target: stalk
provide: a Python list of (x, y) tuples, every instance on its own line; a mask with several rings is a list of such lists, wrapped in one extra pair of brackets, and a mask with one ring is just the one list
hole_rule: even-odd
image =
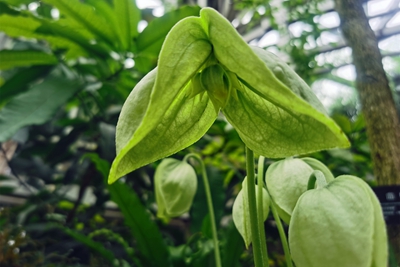
[(293, 267), (293, 265), (291, 257), (288, 243), (286, 235), (281, 221), (276, 208), (276, 205), (273, 199), (271, 198), (270, 200), (272, 213), (275, 221), (277, 225), (278, 230), (282, 244), (284, 252), (285, 258), (287, 265), (287, 267)]
[(263, 208), (264, 203), (263, 203), (264, 175), (264, 165), (265, 157), (261, 156), (260, 156), (258, 161), (257, 180), (257, 191), (258, 189), (257, 198), (258, 221), (258, 229), (260, 237), (261, 252), (262, 258), (263, 266), (268, 267), (269, 267), (269, 262), (267, 246), (265, 235), (264, 223), (263, 216), (264, 209)]
[(253, 151), (246, 147), (246, 159), (247, 181), (248, 198), (249, 206), (250, 220), (250, 224), (252, 239), (253, 255), (254, 259), (255, 267), (263, 267), (263, 258), (262, 254), (260, 238), (260, 234), (258, 230), (257, 206), (256, 201), (255, 186), (254, 188), (255, 182), (255, 178), (254, 155)]
[(210, 188), (208, 180), (208, 176), (206, 170), (205, 165), (200, 156), (191, 153), (191, 154), (186, 155), (183, 160), (185, 161), (186, 160), (191, 157), (195, 159), (200, 163), (202, 178), (206, 195), (206, 199), (209, 212), (210, 216), (211, 225), (213, 240), (214, 247), (215, 263), (216, 267), (222, 267), (220, 254), (218, 237), (217, 233), (217, 229), (215, 220), (215, 216), (212, 199)]

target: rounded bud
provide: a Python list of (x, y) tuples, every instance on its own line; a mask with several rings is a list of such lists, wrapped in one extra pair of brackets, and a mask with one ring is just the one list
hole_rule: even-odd
[(300, 197), (293, 212), (289, 227), (289, 244), (293, 260), (297, 267), (356, 267), (370, 267), (387, 266), (387, 248), (386, 231), (381, 208), (375, 195), (366, 183), (359, 178), (343, 174), (324, 186), (309, 190)]
[(271, 197), (276, 204), (279, 216), (285, 223), (289, 224), (293, 210), (300, 196), (306, 191), (309, 178), (313, 171), (311, 167), (300, 159), (288, 158), (271, 164), (267, 170), (265, 177), (266, 184)]
[(155, 174), (154, 182), (156, 201), (158, 208), (157, 216), (161, 218), (166, 218), (177, 217), (190, 210), (197, 188), (197, 177), (195, 171), (192, 166), (185, 161), (180, 161), (172, 158), (168, 158), (163, 160), (157, 168)]
[(226, 104), (229, 99), (229, 96), (231, 88), (229, 78), (226, 73), (222, 66), (217, 64), (206, 67), (201, 73), (201, 79), (202, 87), (207, 91), (209, 96), (213, 103), (216, 108), (223, 108)]

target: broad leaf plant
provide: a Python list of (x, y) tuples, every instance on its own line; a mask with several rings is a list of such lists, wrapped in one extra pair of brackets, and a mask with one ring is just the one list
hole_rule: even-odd
[[(123, 107), (117, 124), (116, 141), (117, 154), (110, 171), (108, 182), (113, 183), (121, 177), (145, 165), (174, 154), (198, 141), (208, 130), (221, 112), (236, 130), (246, 147), (246, 166), (247, 176), (244, 180), (242, 190), (236, 198), (233, 210), (234, 223), (241, 234), (247, 247), (252, 243), (255, 266), (269, 266), (264, 229), (264, 223), (270, 208), (276, 221), (284, 249), (287, 266), (293, 266), (289, 246), (297, 266), (325, 266), (326, 262), (334, 266), (383, 266), (387, 259), (386, 235), (382, 214), (376, 198), (366, 184), (357, 178), (335, 179), (326, 166), (314, 159), (292, 159), (293, 156), (339, 147), (349, 147), (349, 141), (343, 132), (326, 113), (322, 105), (304, 81), (278, 57), (260, 48), (249, 46), (225, 18), (211, 8), (203, 8), (199, 17), (189, 17), (182, 20), (173, 27), (165, 39), (158, 60), (158, 66), (144, 77), (131, 92)], [(174, 159), (163, 160), (156, 172), (155, 189), (160, 218), (179, 216), (189, 210), (197, 187), (196, 175), (188, 161), (190, 157), (200, 162), (214, 243), (215, 265), (221, 267), (215, 220), (211, 196), (204, 164), (198, 155), (189, 154), (181, 161)], [(355, 253), (341, 257), (344, 247), (329, 243), (328, 247), (333, 246), (336, 252), (328, 256), (325, 251), (316, 251), (328, 238), (332, 231)], [(354, 215), (354, 205), (345, 204), (352, 196), (347, 193), (360, 191), (360, 207), (367, 211), (364, 220)], [(270, 166), (264, 187), (263, 168), (265, 158), (290, 158)], [(361, 250), (351, 244), (361, 243), (368, 247), (371, 257), (360, 257)], [(340, 201), (335, 197), (328, 196), (333, 183), (336, 187)], [(289, 225), (289, 243), (282, 226), (281, 218)], [(254, 153), (260, 155), (257, 176), (255, 172)], [(320, 233), (314, 238), (313, 234), (314, 227), (306, 222), (313, 220)], [(338, 223), (332, 224), (333, 219), (325, 219), (320, 216), (325, 213), (338, 219)], [(361, 219), (369, 228), (365, 231), (356, 227)], [(312, 196), (311, 205), (303, 203), (307, 196)], [(299, 233), (299, 228), (308, 230), (307, 234)], [(310, 253), (303, 251), (313, 245)], [(311, 214), (308, 206), (313, 206)]]

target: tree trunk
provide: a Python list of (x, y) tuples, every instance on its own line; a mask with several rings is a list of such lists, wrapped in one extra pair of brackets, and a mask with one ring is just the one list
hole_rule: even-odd
[[(367, 131), (374, 167), (374, 173), (379, 185), (400, 185), (400, 122), (386, 75), (382, 63), (382, 57), (379, 50), (377, 40), (369, 24), (363, 9), (361, 0), (335, 0), (336, 9), (341, 19), (341, 28), (346, 39), (349, 45), (352, 49), (353, 61), (357, 72), (356, 85), (360, 97), (363, 113), (365, 118)], [(398, 262), (400, 262), (400, 225), (388, 225), (388, 234), (390, 242), (394, 250)]]

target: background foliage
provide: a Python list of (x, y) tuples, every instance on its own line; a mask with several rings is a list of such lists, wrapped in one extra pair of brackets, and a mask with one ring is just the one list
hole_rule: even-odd
[[(139, 10), (134, 1), (124, 0), (44, 0), (39, 2), (31, 0), (0, 0), (0, 28), (1, 34), (0, 69), (0, 140), (8, 167), (3, 167), (0, 179), (0, 194), (6, 200), (18, 195), (23, 200), (19, 205), (0, 208), (0, 266), (213, 266), (211, 234), (203, 188), (201, 182), (190, 214), (168, 221), (155, 220), (156, 209), (153, 188), (153, 174), (158, 162), (144, 167), (126, 176), (123, 182), (107, 185), (106, 180), (111, 162), (115, 156), (115, 127), (122, 104), (136, 83), (155, 66), (165, 36), (174, 24), (184, 17), (198, 15), (200, 8), (196, 6), (166, 4), (167, 14), (156, 18), (148, 9)], [(212, 127), (200, 141), (173, 157), (181, 158), (189, 152), (199, 153), (205, 160), (208, 168), (222, 249), (223, 266), (252, 266), (252, 260), (232, 222), (230, 215), (233, 201), (239, 190), (245, 172), (243, 144), (237, 134), (223, 117), (219, 117)], [(326, 163), (336, 175), (350, 173), (374, 183), (363, 118), (354, 106), (346, 107), (337, 104), (331, 115), (350, 138), (353, 146), (348, 150), (334, 150), (310, 155)], [(250, 24), (237, 29), (244, 34), (255, 27), (260, 20), (267, 18), (276, 29), (280, 30), (274, 16), (274, 9), (268, 1), (236, 1), (228, 17), (233, 19), (250, 10), (253, 14)], [(303, 35), (280, 48), (290, 54), (298, 72), (310, 83), (316, 79), (312, 68), (315, 55), (303, 53), (307, 37)], [(303, 1), (286, 1), (290, 11), (289, 19), (303, 20), (313, 25), (311, 33), (316, 38), (321, 32), (311, 18), (320, 14), (313, 1), (306, 1), (306, 9), (299, 9)], [(272, 266), (286, 266), (274, 222), (270, 218), (265, 224)], [(143, 31), (138, 31), (138, 23), (145, 20), (149, 23)], [(258, 12), (260, 6), (264, 6), (267, 12)]]

